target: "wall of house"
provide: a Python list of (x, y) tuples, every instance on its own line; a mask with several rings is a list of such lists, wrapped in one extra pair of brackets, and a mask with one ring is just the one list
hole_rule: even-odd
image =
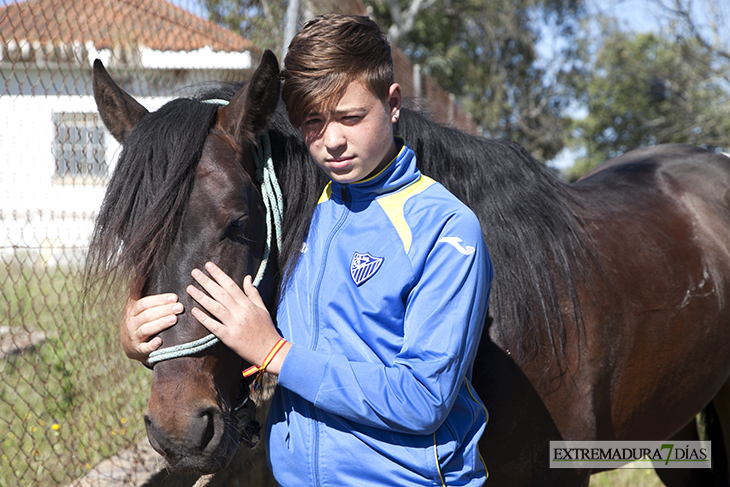
[[(37, 96), (18, 89), (21, 94), (0, 96), (0, 193), (0, 255), (5, 262), (15, 259), (48, 265), (80, 263), (91, 234), (94, 219), (103, 199), (106, 184), (116, 162), (121, 147), (109, 134), (105, 134), (107, 173), (101, 177), (58, 177), (54, 148), (56, 136), (54, 114), (69, 114), (76, 113), (97, 114), (97, 108), (93, 96), (58, 95), (48, 94)], [(36, 86), (63, 87), (66, 82), (64, 77), (45, 74)], [(138, 100), (150, 110), (158, 109), (170, 97), (142, 97)], [(79, 76), (75, 83), (86, 87), (91, 84)]]
[(0, 145), (3, 149), (0, 155), (0, 245), (6, 262), (17, 248), (25, 249), (28, 258), (48, 264), (65, 261), (69, 258), (78, 258), (74, 249), (87, 245), (94, 213), (100, 205), (104, 190), (103, 181), (99, 181), (94, 184), (70, 181), (64, 182), (55, 177), (56, 165), (53, 150), (54, 131), (53, 120), (53, 111), (95, 111), (95, 105), (91, 97), (41, 97), (24, 95), (0, 98), (0, 113), (7, 115), (0, 118)]

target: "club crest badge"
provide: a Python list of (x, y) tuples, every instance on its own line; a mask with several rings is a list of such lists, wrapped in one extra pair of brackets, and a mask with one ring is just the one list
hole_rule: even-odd
[(384, 260), (384, 257), (375, 257), (368, 253), (361, 254), (355, 251), (351, 264), (350, 270), (351, 276), (355, 284), (359, 286), (369, 279), (378, 271)]

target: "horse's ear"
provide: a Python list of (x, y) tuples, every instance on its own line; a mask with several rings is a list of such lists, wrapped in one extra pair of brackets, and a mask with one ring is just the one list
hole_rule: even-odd
[(241, 142), (250, 142), (256, 134), (264, 130), (273, 115), (279, 100), (280, 92), (279, 65), (276, 57), (271, 50), (265, 50), (260, 63), (250, 81), (243, 86), (234, 96), (228, 105), (219, 110), (219, 121), (226, 130), (233, 135), (235, 139)]
[(110, 76), (99, 59), (95, 59), (93, 67), (93, 92), (100, 115), (106, 127), (116, 140), (123, 142), (139, 120), (149, 112), (130, 95), (120, 88)]

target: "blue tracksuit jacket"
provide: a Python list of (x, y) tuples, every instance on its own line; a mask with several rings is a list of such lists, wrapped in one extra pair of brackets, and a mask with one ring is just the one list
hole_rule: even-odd
[(418, 171), (414, 153), (402, 139), (396, 139), (401, 148), (396, 158), (380, 173), (364, 181), (342, 185), (331, 181), (320, 199), (298, 264), (280, 301), (276, 320), (283, 336), (293, 344), (283, 364), (267, 422), (267, 449), (270, 467), (281, 486), (400, 486), (482, 485), (487, 475), (476, 445), (487, 421), (487, 412), (471, 385), (472, 366), (485, 320), (493, 269), (476, 215), (443, 187)]

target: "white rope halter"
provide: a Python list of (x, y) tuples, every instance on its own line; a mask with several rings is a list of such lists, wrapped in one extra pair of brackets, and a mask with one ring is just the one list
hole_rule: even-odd
[[(257, 287), (262, 281), (268, 262), (272, 245), (272, 234), (275, 234), (278, 249), (282, 249), (282, 230), (281, 225), (283, 210), (283, 201), (280, 187), (274, 171), (269, 134), (265, 132), (259, 139), (259, 144), (253, 148), (253, 155), (256, 167), (256, 177), (261, 186), (261, 191), (266, 213), (266, 224), (267, 234), (263, 256), (253, 283)], [(149, 354), (148, 363), (152, 364), (171, 359), (195, 354), (213, 346), (219, 342), (218, 338), (212, 333), (200, 339), (192, 342), (156, 350)], [(207, 103), (228, 104), (226, 100), (203, 100)]]

